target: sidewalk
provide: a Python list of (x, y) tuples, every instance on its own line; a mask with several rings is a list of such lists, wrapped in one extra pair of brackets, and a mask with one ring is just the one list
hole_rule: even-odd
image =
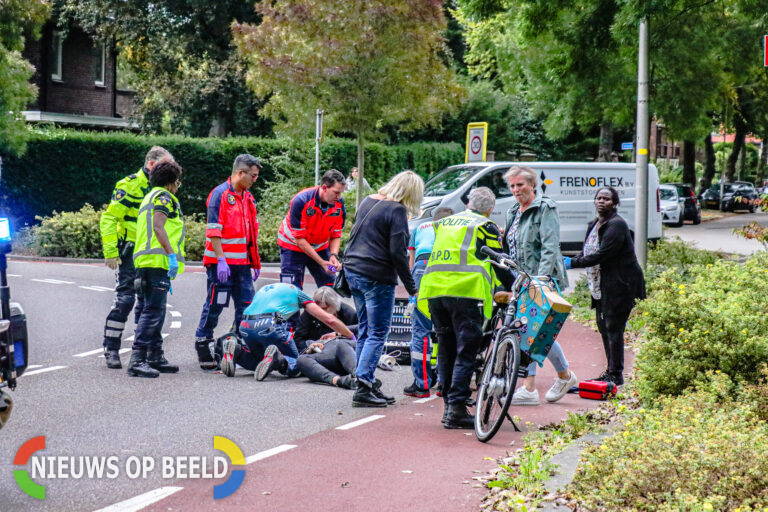
[[(213, 501), (213, 485), (222, 481), (187, 480), (166, 484), (183, 486), (182, 490), (143, 509), (158, 512), (171, 510), (346, 511), (397, 511), (414, 508), (427, 511), (460, 512), (478, 509), (486, 490), (473, 478), (496, 467), (494, 460), (521, 446), (520, 437), (507, 422), (489, 444), (477, 442), (473, 431), (445, 430), (440, 423), (443, 410), (440, 399), (420, 400), (405, 398), (398, 392), (399, 404), (382, 409), (371, 409), (368, 422), (353, 422), (351, 428), (327, 430), (282, 446), (282, 452), (261, 458), (247, 465), (244, 483), (233, 495), (221, 500)], [(598, 334), (578, 324), (567, 322), (560, 337), (572, 369), (581, 380), (596, 376), (605, 367), (602, 343)], [(558, 403), (531, 407), (512, 407), (511, 414), (522, 418), (522, 428), (560, 421), (569, 413), (597, 407), (600, 403), (569, 394)], [(550, 363), (545, 363), (536, 383), (542, 397), (553, 381), (555, 374)], [(627, 368), (631, 368), (631, 358), (628, 353)]]

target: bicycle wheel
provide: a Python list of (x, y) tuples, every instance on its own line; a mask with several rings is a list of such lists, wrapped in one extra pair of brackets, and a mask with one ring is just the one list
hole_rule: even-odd
[(514, 333), (507, 333), (498, 341), (498, 348), (492, 352), (483, 372), (477, 396), (475, 416), (475, 431), (477, 439), (482, 442), (487, 442), (496, 434), (507, 416), (507, 414), (516, 385), (520, 363), (520, 348), (518, 335)]

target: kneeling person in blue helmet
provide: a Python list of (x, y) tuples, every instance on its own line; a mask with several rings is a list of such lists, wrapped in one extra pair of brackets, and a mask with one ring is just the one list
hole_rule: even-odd
[(162, 328), (166, 314), (167, 295), (171, 288), (171, 280), (184, 271), (184, 246), (185, 232), (181, 209), (175, 194), (181, 185), (182, 168), (173, 160), (162, 160), (149, 171), (149, 183), (152, 188), (143, 199), (138, 212), (135, 247), (133, 253), (134, 265), (137, 270), (137, 281), (136, 329), (132, 353), (127, 373), (132, 376), (155, 378), (161, 373), (176, 373), (180, 368), (167, 362), (162, 349)]
[[(353, 388), (357, 363), (355, 350), (356, 344), (353, 340), (339, 336), (330, 328), (305, 310), (299, 318), (295, 333), (295, 340), (300, 354), (297, 360), (297, 366), (303, 375), (315, 382), (320, 382), (347, 389)], [(316, 290), (313, 296), (314, 301), (321, 309), (342, 321), (353, 333), (357, 335), (357, 315), (354, 308), (342, 302), (340, 297), (331, 287), (323, 286)]]
[(229, 377), (235, 376), (235, 368), (237, 364), (255, 373), (255, 379), (261, 381), (274, 370), (288, 376), (297, 376), (299, 372), (296, 363), (299, 353), (295, 342), (293, 324), (297, 315), (303, 309), (342, 336), (355, 340), (354, 334), (336, 317), (320, 308), (313, 299), (296, 286), (285, 283), (275, 283), (263, 287), (254, 294), (251, 304), (244, 312), (240, 325), (241, 343), (237, 336), (231, 336), (224, 340), (222, 347), (221, 371)]

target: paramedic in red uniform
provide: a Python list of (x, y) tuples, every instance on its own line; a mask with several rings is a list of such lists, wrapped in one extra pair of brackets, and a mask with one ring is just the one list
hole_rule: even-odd
[(323, 174), (320, 186), (305, 189), (299, 192), (291, 201), (289, 210), (279, 229), (277, 242), (280, 248), (281, 272), (281, 282), (292, 284), (303, 290), (305, 268), (309, 270), (317, 286), (329, 285), (333, 284), (333, 275), (341, 266), (338, 255), (346, 212), (341, 196), (345, 188), (345, 179), (342, 173), (332, 168)]
[(257, 212), (254, 199), (249, 190), (257, 180), (262, 165), (257, 158), (247, 153), (236, 156), (230, 177), (211, 191), (207, 201), (207, 219), (206, 240), (203, 261), (207, 274), (207, 296), (196, 332), (195, 346), (201, 368), (205, 370), (213, 370), (218, 366), (213, 356), (213, 334), (221, 311), (233, 300), (235, 308), (234, 329), (239, 325), (244, 310), (249, 305), (254, 294), (253, 282), (259, 277), (261, 265), (257, 244), (258, 229)]

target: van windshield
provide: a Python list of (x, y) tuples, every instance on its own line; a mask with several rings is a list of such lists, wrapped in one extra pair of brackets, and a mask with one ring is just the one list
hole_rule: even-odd
[(473, 166), (467, 167), (459, 167), (447, 169), (440, 172), (432, 178), (425, 184), (424, 196), (437, 197), (444, 196), (454, 191), (474, 175), (480, 168)]

